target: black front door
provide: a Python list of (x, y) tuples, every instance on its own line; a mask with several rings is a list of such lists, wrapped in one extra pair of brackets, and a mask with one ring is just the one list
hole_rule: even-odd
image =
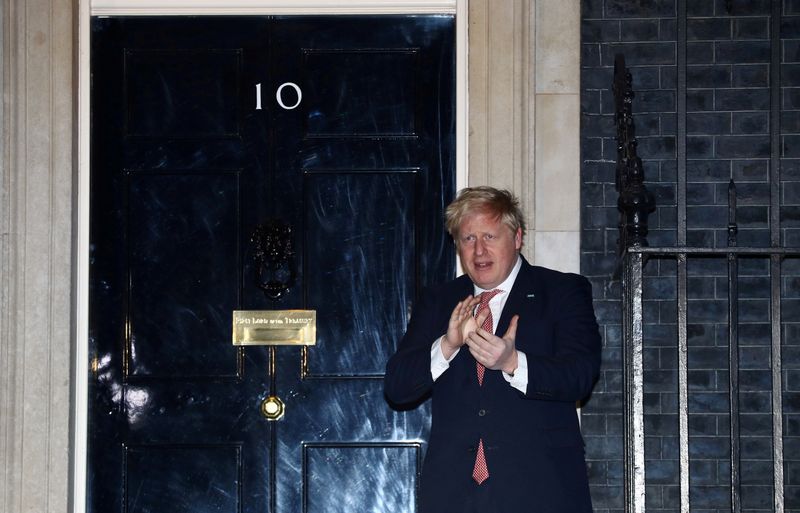
[[(250, 17), (96, 18), (92, 20), (92, 139), (90, 323), (89, 511), (97, 512), (413, 512), (428, 411), (395, 412), (384, 403), (381, 380), (384, 365), (404, 330), (411, 303), (422, 287), (452, 275), (454, 259), (442, 227), (442, 209), (454, 193), (455, 143), (454, 18), (446, 16), (389, 16), (381, 17)], [(232, 310), (316, 309), (317, 345), (310, 348), (278, 347), (273, 358), (265, 347), (236, 348), (231, 345)], [(268, 224), (291, 228), (289, 259), (267, 278), (287, 285), (279, 298), (268, 297), (258, 286), (253, 232)], [(272, 389), (285, 403), (285, 416), (274, 422), (263, 417), (258, 407)]]

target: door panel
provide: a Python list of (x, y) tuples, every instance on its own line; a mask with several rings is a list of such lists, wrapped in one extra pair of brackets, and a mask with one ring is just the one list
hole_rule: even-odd
[[(453, 255), (441, 226), (442, 208), (454, 193), (454, 26), (452, 16), (246, 17), (96, 18), (92, 20), (92, 153), (90, 327), (91, 338), (89, 511), (248, 512), (414, 511), (428, 410), (397, 412), (385, 405), (381, 379), (385, 364), (404, 330), (412, 300), (422, 287), (453, 275)], [(264, 347), (235, 348), (231, 344), (231, 311), (238, 309), (298, 309), (317, 309), (317, 345), (308, 349), (278, 347), (273, 362)], [(256, 284), (255, 250), (250, 238), (258, 225), (275, 218), (291, 226), (296, 280), (279, 300), (268, 299)], [(284, 417), (271, 423), (260, 415), (259, 405), (272, 389), (287, 405)]]
[[(414, 503), (414, 474), (408, 471), (421, 463), (419, 446), (412, 444), (308, 444), (303, 444), (303, 475), (308, 476), (304, 486), (306, 492), (303, 510), (312, 513), (348, 513), (356, 511), (390, 511), (398, 505)], [(359, 472), (362, 477), (354, 486), (351, 477), (354, 469), (364, 469)]]
[(129, 176), (128, 208), (129, 286), (130, 290), (127, 376), (172, 378), (236, 376), (238, 369), (235, 352), (230, 346), (230, 312), (237, 307), (240, 261), (238, 254), (240, 236), (238, 217), (239, 173), (202, 171), (170, 174), (160, 173), (136, 173)]
[(408, 242), (414, 240), (415, 173), (390, 173), (360, 172), (356, 173), (307, 173), (306, 178), (306, 255), (311, 255), (306, 280), (308, 305), (317, 310), (317, 345), (308, 354), (308, 374), (313, 377), (334, 376), (381, 376), (393, 348), (385, 340), (404, 329), (406, 322), (408, 293), (414, 291), (414, 246)]
[(145, 513), (161, 511), (194, 512), (198, 504), (204, 504), (204, 511), (241, 511), (242, 499), (237, 481), (229, 478), (241, 473), (241, 446), (237, 444), (200, 446), (163, 445), (145, 445), (125, 447), (124, 472), (127, 476), (124, 493), (126, 500), (123, 510), (132, 513)]
[(241, 68), (241, 52), (237, 49), (162, 50), (131, 49), (124, 52), (125, 88), (124, 93), (127, 103), (125, 124), (127, 136), (234, 137), (239, 135), (238, 111), (236, 102), (238, 98)]
[[(311, 115), (307, 118), (306, 137), (364, 137), (413, 135), (415, 131), (414, 107), (416, 94), (414, 84), (416, 53), (415, 49), (379, 50), (363, 48), (343, 50), (306, 50), (303, 54), (302, 70), (308, 90), (308, 96), (316, 101), (308, 104)], [(370, 69), (370, 75), (361, 74), (364, 69)]]

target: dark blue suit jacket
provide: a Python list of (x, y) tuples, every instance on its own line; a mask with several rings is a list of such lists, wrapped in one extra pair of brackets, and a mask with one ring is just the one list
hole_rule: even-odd
[(449, 318), (456, 303), (473, 292), (473, 284), (466, 275), (442, 286), (425, 291), (415, 308), (406, 333), (388, 364), (385, 379), (385, 395), (394, 404), (410, 404), (432, 393), (432, 423), (429, 443), (422, 472), (421, 501), (423, 513), (463, 513), (471, 490), (476, 486), (471, 477), (478, 440), (483, 439), (490, 476), (486, 484), (496, 509), (486, 513), (555, 512), (583, 513), (591, 510), (583, 446), (574, 403), (588, 396), (599, 373), (601, 341), (593, 309), (590, 284), (585, 278), (530, 265), (524, 261), (497, 325), (496, 334), (503, 336), (514, 314), (520, 315), (515, 347), (527, 355), (529, 380), (526, 395), (511, 387), (499, 371), (486, 371), (483, 387), (478, 387), (474, 359), (464, 346), (446, 370), (434, 383), (431, 374), (430, 352), (433, 341), (446, 332)]

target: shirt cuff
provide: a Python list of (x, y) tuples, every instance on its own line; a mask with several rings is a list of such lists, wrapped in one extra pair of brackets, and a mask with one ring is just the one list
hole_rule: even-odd
[(520, 391), (524, 394), (526, 394), (528, 382), (528, 371), (527, 358), (524, 352), (518, 351), (517, 350), (518, 364), (517, 368), (512, 376), (504, 372), (502, 374), (505, 380), (514, 388)]
[(449, 363), (453, 360), (460, 350), (460, 348), (456, 350), (450, 358), (451, 359), (446, 359), (443, 354), (441, 349), (441, 345), (444, 335), (440, 337), (433, 343), (431, 351), (431, 374), (434, 381), (444, 373), (449, 367)]

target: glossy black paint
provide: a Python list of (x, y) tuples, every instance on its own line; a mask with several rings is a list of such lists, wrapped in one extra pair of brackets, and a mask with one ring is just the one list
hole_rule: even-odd
[[(92, 23), (92, 147), (90, 321), (89, 512), (239, 512), (413, 511), (428, 411), (394, 412), (385, 403), (380, 379), (385, 363), (403, 332), (413, 298), (425, 285), (444, 280), (453, 273), (454, 256), (442, 227), (442, 208), (454, 193), (455, 147), (454, 19), (446, 16), (334, 17), (245, 17), (93, 18)], [(318, 345), (307, 350), (283, 346), (276, 351), (274, 388), (286, 405), (285, 418), (271, 423), (260, 416), (259, 405), (270, 389), (269, 351), (262, 347), (234, 348), (231, 344), (231, 312), (235, 309), (317, 309)], [(293, 226), (297, 283), (277, 301), (268, 299), (255, 284), (256, 270), (250, 238), (257, 225), (275, 217)], [(297, 109), (281, 109), (274, 94), (286, 81), (298, 84), (303, 97)], [(293, 88), (284, 86), (282, 99), (289, 107), (298, 100)], [(256, 84), (261, 84), (261, 110), (256, 110)]]

